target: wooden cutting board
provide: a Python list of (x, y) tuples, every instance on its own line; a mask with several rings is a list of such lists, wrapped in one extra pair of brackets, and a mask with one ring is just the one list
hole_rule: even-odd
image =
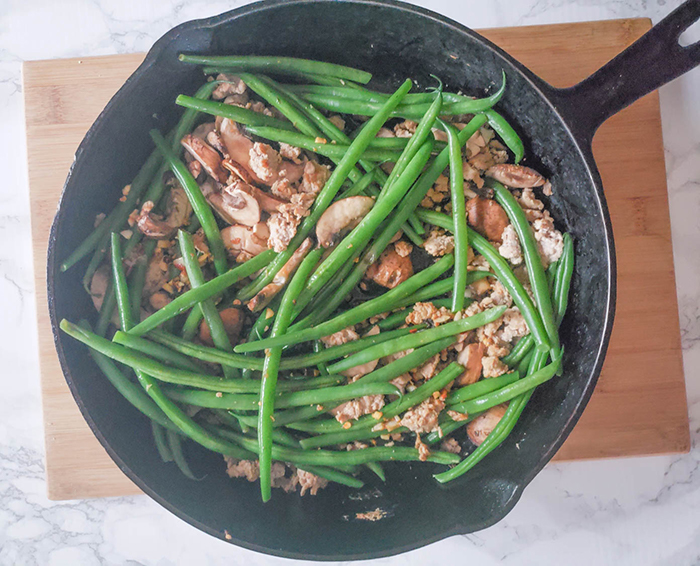
[[(613, 222), (618, 256), (618, 306), (610, 348), (597, 389), (577, 426), (556, 457), (561, 460), (675, 453), (689, 451), (689, 430), (683, 370), (658, 96), (655, 92), (606, 122), (594, 139), (594, 151), (602, 176)], [(76, 147), (105, 104), (143, 59), (143, 53), (90, 58), (26, 62), (23, 68), (42, 389), (45, 431), (48, 495), (52, 500), (134, 494), (139, 490), (114, 465), (84, 422), (65, 382), (55, 353), (47, 309), (45, 272), (48, 234), (58, 199)], [(597, 69), (650, 28), (648, 19), (626, 20), (485, 30), (483, 34), (555, 86), (571, 86)]]

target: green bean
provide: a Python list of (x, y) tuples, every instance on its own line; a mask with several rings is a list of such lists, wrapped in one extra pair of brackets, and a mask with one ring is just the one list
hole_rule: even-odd
[(426, 345), (434, 341), (456, 335), (483, 326), (500, 318), (507, 306), (499, 306), (459, 320), (447, 323), (431, 329), (415, 332), (409, 335), (393, 339), (367, 348), (329, 366), (329, 372), (338, 373), (376, 359), (382, 358), (401, 351)]
[[(320, 340), (315, 340), (313, 343), (313, 348), (314, 354), (322, 354), (325, 349), (323, 342)], [(316, 365), (321, 376), (322, 375), (328, 375), (329, 373), (327, 368), (327, 364), (323, 361), (319, 361)]]
[[(206, 282), (197, 258), (197, 253), (191, 235), (183, 230), (178, 230), (178, 240), (182, 258), (192, 290), (200, 287)], [(217, 348), (225, 352), (232, 352), (232, 346), (220, 315), (212, 299), (208, 299), (201, 302), (199, 306), (202, 312), (207, 325), (209, 327), (212, 341)], [(224, 376), (229, 379), (241, 376), (239, 371), (229, 366), (223, 366)]]
[(374, 415), (366, 415), (353, 422), (351, 428), (344, 430), (342, 425), (336, 421), (330, 428), (330, 432), (301, 440), (300, 444), (306, 450), (319, 447), (343, 443), (361, 439), (365, 433), (379, 423), (379, 419), (389, 420), (423, 401), (452, 382), (463, 372), (463, 366), (453, 363), (431, 379), (397, 400), (385, 405), (380, 412), (378, 420)]
[(442, 87), (437, 92), (428, 110), (421, 119), (399, 158), (396, 162), (384, 186), (384, 190), (388, 189), (395, 182), (408, 166), (420, 149), (423, 144), (432, 134), (431, 130), (441, 110), (443, 101), (442, 92)]
[(111, 247), (112, 279), (117, 302), (121, 325), (127, 331), (133, 324), (129, 294), (126, 281), (126, 277), (123, 269), (121, 247), (121, 236), (117, 233), (111, 232)]
[(403, 308), (397, 312), (394, 312), (390, 314), (385, 318), (377, 322), (376, 325), (379, 327), (380, 331), (384, 331), (393, 330), (405, 323), (405, 319), (409, 313), (409, 309)]
[(516, 367), (532, 347), (534, 343), (532, 335), (528, 334), (520, 339), (511, 352), (500, 360), (505, 364), (511, 367)]
[[(266, 308), (262, 309), (256, 321), (251, 328), (248, 337), (247, 342), (262, 339), (269, 330), (272, 324), (272, 319), (276, 310), (278, 309), (281, 296), (278, 294)], [(255, 368), (249, 366), (242, 369), (242, 376), (246, 378), (252, 378)], [(249, 354), (250, 358), (254, 356), (254, 354)], [(258, 369), (262, 369), (261, 365)]]
[[(469, 238), (475, 250), (485, 257), (498, 279), (508, 291), (524, 317), (531, 332), (538, 345), (544, 349), (550, 348), (549, 338), (541, 317), (534, 304), (522, 285), (514, 275), (507, 262), (489, 242), (477, 232), (468, 227)], [(453, 221), (449, 216), (436, 212), (418, 209), (417, 213), (419, 217), (432, 224), (449, 230), (453, 230)]]
[(417, 179), (430, 156), (431, 143), (426, 142), (420, 148), (404, 172), (377, 200), (372, 208), (359, 223), (333, 250), (311, 276), (303, 293), (314, 295), (329, 281), (332, 276), (345, 262), (350, 261), (352, 256), (356, 249), (364, 247), (378, 227), (409, 189), (413, 183)]
[(243, 301), (250, 299), (266, 285), (271, 282), (277, 272), (288, 260), (300, 244), (314, 228), (319, 218), (335, 198), (350, 171), (354, 169), (355, 164), (386, 120), (391, 112), (410, 89), (412, 84), (410, 80), (406, 80), (403, 84), (390, 98), (380, 112), (371, 118), (363, 131), (353, 142), (318, 195), (311, 211), (298, 228), (296, 234), (285, 251), (278, 254), (260, 277), (239, 292), (238, 298)]
[(151, 425), (154, 443), (161, 459), (165, 463), (172, 462), (174, 458), (171, 450), (166, 438), (166, 432), (164, 428), (155, 421), (151, 421)]
[(454, 226), (455, 259), (454, 280), (452, 298), (452, 311), (457, 312), (463, 310), (467, 281), (468, 253), (469, 242), (467, 228), (462, 156), (461, 146), (459, 142), (457, 129), (453, 126), (443, 122), (443, 127), (448, 136), (450, 159), (450, 187), (452, 211), (452, 215)]
[(177, 156), (167, 144), (158, 130), (153, 129), (150, 134), (154, 142), (187, 195), (193, 210), (200, 222), (213, 256), (216, 271), (220, 275), (226, 272), (228, 268), (226, 253), (217, 224), (212, 211), (194, 178), (187, 167)]
[(116, 343), (150, 356), (155, 359), (178, 368), (195, 372), (202, 372), (203, 368), (186, 356), (167, 347), (142, 338), (130, 335), (122, 331), (118, 330), (112, 339)]
[[(471, 469), (487, 455), (500, 445), (503, 440), (509, 435), (517, 422), (532, 394), (535, 389), (530, 389), (509, 403), (506, 412), (487, 437), (477, 449), (453, 468), (447, 471), (434, 475), (435, 479), (441, 483), (446, 483), (459, 477)], [(544, 366), (548, 354), (534, 349), (532, 369), (531, 373), (541, 370)]]
[[(208, 390), (216, 392), (241, 393), (252, 393), (259, 390), (259, 383), (253, 380), (245, 379), (225, 379), (221, 377), (202, 373), (183, 370), (167, 366), (141, 354), (110, 341), (69, 322), (64, 319), (61, 323), (61, 329), (72, 337), (112, 359), (137, 370), (143, 371), (163, 382)], [(285, 383), (283, 387), (294, 389), (302, 388), (304, 384), (308, 384), (311, 380), (291, 381)], [(335, 376), (328, 376), (323, 379), (333, 378)]]
[(112, 360), (105, 356), (94, 350), (90, 349), (89, 353), (99, 368), (118, 392), (133, 406), (148, 418), (162, 426), (171, 429), (175, 429), (175, 425), (173, 425), (161, 410), (148, 396), (141, 388), (126, 377)]
[(457, 412), (469, 414), (475, 412), (483, 412), (497, 405), (511, 400), (551, 379), (557, 371), (561, 363), (561, 358), (543, 368), (521, 379), (517, 379), (512, 383), (502, 388), (473, 399), (463, 401), (450, 407)]
[(131, 311), (135, 322), (139, 322), (141, 317), (141, 308), (142, 298), (149, 261), (155, 249), (156, 244), (156, 240), (150, 240), (145, 243), (143, 256), (139, 258), (133, 268), (129, 278), (128, 287), (130, 291), (130, 297)]
[[(418, 302), (424, 302), (444, 294), (454, 287), (454, 276), (437, 281), (412, 294), (403, 301), (398, 306), (406, 306), (413, 305)], [(470, 284), (488, 277), (494, 277), (491, 272), (475, 270), (466, 272), (466, 285)]]
[(464, 426), (479, 416), (479, 412), (465, 416), (467, 417), (463, 420), (456, 421), (448, 416), (440, 425), (437, 431), (433, 431), (422, 437), (422, 441), (429, 446), (433, 445), (447, 437), (452, 433)]
[(371, 471), (384, 483), (386, 482), (386, 477), (383, 468), (379, 462), (371, 462), (364, 465)]
[(498, 182), (491, 179), (486, 183), (494, 189), (496, 201), (502, 206), (509, 218), (519, 238), (528, 272), (533, 294), (552, 348), (552, 358), (556, 359), (559, 355), (559, 346), (558, 328), (556, 324), (548, 283), (539, 253), (538, 245), (524, 212), (522, 208), (510, 191)]
[(195, 336), (199, 331), (200, 324), (203, 317), (203, 313), (199, 305), (195, 305), (191, 310), (186, 319), (181, 330), (181, 335), (185, 340), (189, 341), (193, 340)]
[(521, 139), (509, 123), (498, 113), (494, 109), (489, 109), (484, 112), (488, 119), (488, 122), (491, 127), (501, 138), (506, 145), (514, 153), (514, 160), (516, 164), (520, 162), (524, 155), (524, 146)]
[[(305, 79), (311, 83), (328, 86), (338, 86), (345, 87), (349, 89), (359, 89), (364, 90), (364, 87), (352, 81), (336, 77), (314, 73), (308, 73), (300, 71), (288, 71), (284, 69), (277, 69), (269, 73), (276, 76), (291, 77), (297, 77)], [(236, 73), (235, 69), (224, 67), (226, 66), (204, 66), (202, 72), (206, 75), (216, 75), (222, 73)]]
[[(382, 104), (358, 100), (336, 98), (325, 95), (307, 93), (302, 96), (310, 102), (323, 109), (348, 114), (372, 116)], [(486, 98), (476, 99), (466, 98), (462, 101), (442, 105), (441, 115), (453, 115), (477, 113), (485, 112), (496, 104), (500, 99), (505, 91), (505, 73), (503, 82), (498, 91)], [(428, 112), (431, 103), (405, 103), (398, 106), (392, 113), (392, 117), (401, 117), (407, 119), (418, 120)]]
[(221, 293), (231, 286), (254, 273), (266, 265), (274, 255), (273, 250), (266, 250), (248, 261), (209, 281), (196, 289), (191, 289), (177, 297), (166, 306), (157, 311), (143, 321), (132, 328), (129, 333), (139, 336), (154, 329), (166, 321), (182, 313), (203, 301), (211, 298)]
[[(349, 451), (305, 450), (295, 449), (272, 445), (272, 456), (275, 460), (293, 463), (298, 466), (309, 465), (323, 465), (327, 466), (346, 465), (359, 465), (375, 461), (421, 461), (418, 450), (412, 448), (399, 446), (385, 447), (372, 447), (360, 450)], [(227, 431), (221, 431), (224, 436), (238, 442), (244, 449), (252, 451), (258, 449), (258, 442), (253, 439), (247, 438), (240, 434)], [(427, 461), (443, 464), (453, 464), (459, 461), (459, 457), (451, 453), (435, 451), (430, 454)]]
[(573, 275), (574, 261), (573, 239), (569, 233), (565, 233), (563, 237), (564, 239), (564, 249), (560, 261), (555, 280), (554, 295), (553, 299), (556, 313), (556, 325), (559, 326), (567, 309), (572, 275)]
[(188, 479), (199, 480), (193, 473), (184, 455), (182, 448), (182, 439), (178, 434), (168, 431), (167, 434), (167, 440), (175, 463), (179, 469)]
[[(320, 138), (267, 127), (247, 127), (246, 130), (250, 134), (276, 142), (284, 143), (331, 158), (339, 159), (343, 157), (348, 150), (349, 146), (316, 141)], [(370, 143), (370, 147), (363, 152), (362, 157), (364, 159), (381, 162), (388, 161), (395, 161), (400, 156), (399, 152), (391, 149), (377, 148), (373, 148)]]
[(319, 409), (317, 405), (305, 406), (289, 409), (275, 413), (275, 420), (272, 426), (275, 428), (301, 422), (310, 420), (323, 414), (326, 411), (323, 409)]
[(101, 336), (105, 335), (109, 326), (112, 321), (112, 315), (114, 314), (116, 306), (116, 296), (112, 280), (110, 277), (104, 296), (95, 328), (95, 332)]
[(211, 115), (226, 118), (246, 126), (264, 126), (276, 128), (283, 130), (289, 130), (293, 128), (292, 124), (286, 121), (266, 115), (262, 113), (237, 106), (209, 100), (203, 100), (185, 95), (180, 94), (175, 101), (177, 105)]
[[(274, 406), (280, 409), (339, 402), (367, 395), (394, 395), (398, 393), (398, 389), (394, 385), (383, 383), (354, 383), (347, 385), (333, 385), (342, 381), (338, 376), (333, 375), (315, 378), (314, 383), (315, 388), (301, 391), (280, 391), (274, 394)], [(179, 402), (200, 407), (216, 409), (252, 411), (258, 410), (260, 397), (254, 394), (228, 393), (217, 392), (194, 389), (169, 389), (167, 393), (169, 397)], [(327, 385), (319, 389), (319, 385)], [(303, 381), (299, 384), (308, 384)], [(270, 423), (275, 422), (268, 418)], [(283, 384), (288, 386), (289, 382)]]
[[(518, 380), (519, 376), (517, 372), (510, 372), (494, 378), (482, 379), (474, 383), (452, 391), (446, 401), (447, 406), (451, 406), (480, 397), (509, 385)], [(464, 411), (470, 413), (473, 411)]]
[(338, 200), (363, 194), (370, 184), (375, 181), (375, 173), (376, 169), (372, 168), (369, 172), (365, 173), (358, 181), (354, 183), (343, 193), (339, 195)]
[(137, 370), (136, 374), (139, 381), (144, 389), (150, 397), (173, 423), (180, 429), (183, 434), (208, 449), (221, 454), (241, 459), (252, 459), (254, 455), (237, 445), (211, 434), (189, 417), (163, 393), (157, 381), (147, 374)]
[(435, 263), (383, 294), (341, 314), (330, 320), (311, 328), (296, 331), (280, 337), (271, 338), (248, 344), (240, 344), (233, 350), (237, 352), (257, 351), (267, 348), (281, 345), (283, 346), (321, 338), (343, 329), (351, 325), (365, 320), (392, 308), (393, 301), (399, 301), (405, 296), (413, 292), (439, 276), (452, 266), (454, 260), (451, 255), (446, 255)]
[[(261, 495), (264, 502), (268, 501), (271, 496), (272, 434), (275, 404), (280, 408), (284, 406), (281, 399), (275, 399), (276, 393), (279, 368), (282, 352), (282, 347), (265, 349), (259, 400), (258, 433)], [(321, 255), (323, 249), (318, 249), (311, 252), (304, 258), (289, 284), (282, 297), (280, 305), (274, 320), (270, 335), (272, 337), (283, 335), (287, 331), (296, 299)], [(306, 402), (298, 405), (310, 404)]]
[[(316, 322), (323, 320), (342, 302), (362, 278), (368, 267), (377, 260), (401, 227), (412, 213), (419, 213), (416, 209), (440, 175), (448, 165), (449, 159), (448, 150), (443, 150), (432, 162), (399, 205), (395, 213), (354, 268), (350, 275), (343, 280), (336, 293), (324, 306), (318, 314)], [(464, 144), (487, 120), (483, 115), (475, 116), (460, 132), (459, 137), (460, 143)]]
[[(289, 84), (284, 87), (299, 95), (313, 94), (322, 96), (376, 103), (380, 103), (386, 100), (387, 95), (384, 93), (368, 90), (364, 88), (358, 89), (347, 87), (343, 85), (295, 85)], [(404, 104), (415, 104), (430, 103), (434, 101), (435, 97), (434, 92), (424, 92), (420, 93), (412, 93), (407, 95), (404, 100)], [(445, 103), (460, 103), (472, 99), (463, 95), (449, 92), (441, 92)]]
[(309, 73), (316, 75), (326, 75), (365, 84), (371, 80), (372, 75), (367, 72), (349, 67), (330, 63), (291, 57), (261, 56), (216, 56), (179, 54), (179, 60), (185, 63), (223, 67), (230, 71), (252, 71), (279, 72), (286, 75), (300, 73), (304, 76)]

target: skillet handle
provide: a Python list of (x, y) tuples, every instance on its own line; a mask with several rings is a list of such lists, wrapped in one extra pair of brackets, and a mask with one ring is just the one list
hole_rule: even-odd
[(596, 130), (606, 119), (620, 111), (638, 99), (687, 72), (700, 64), (700, 42), (684, 47), (679, 44), (679, 35), (700, 18), (700, 0), (688, 0), (665, 18), (629, 47), (593, 74), (573, 87), (558, 90), (554, 97), (558, 108), (566, 116), (572, 130), (581, 141), (590, 144)]

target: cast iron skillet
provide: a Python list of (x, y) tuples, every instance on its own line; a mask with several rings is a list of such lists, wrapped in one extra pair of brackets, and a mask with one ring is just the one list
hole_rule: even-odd
[[(615, 266), (612, 231), (600, 179), (591, 151), (593, 133), (604, 120), (637, 99), (699, 64), (700, 45), (680, 48), (677, 36), (700, 16), (700, 0), (684, 4), (613, 61), (577, 86), (562, 90), (551, 87), (477, 33), (428, 10), (389, 0), (259, 2), (206, 20), (188, 22), (173, 29), (156, 43), (143, 63), (110, 102), (79, 146), (52, 229), (48, 257), (48, 298), (56, 345), (66, 379), (84, 416), (111, 457), (136, 484), (159, 503), (199, 529), (243, 547), (280, 556), (324, 560), (365, 559), (400, 553), (452, 535), (477, 531), (500, 521), (514, 506), (526, 486), (555, 453), (578, 420), (593, 390), (602, 364), (612, 326), (615, 298)], [(84, 348), (57, 330), (60, 319), (94, 318), (93, 306), (80, 285), (81, 266), (60, 274), (58, 264), (88, 234), (97, 211), (109, 210), (151, 150), (149, 128), (170, 129), (181, 110), (174, 105), (175, 94), (193, 92), (203, 79), (200, 70), (176, 62), (178, 52), (292, 55), (351, 65), (373, 72), (385, 87), (396, 86), (407, 75), (427, 84), (431, 73), (475, 95), (500, 83), (501, 69), (506, 71), (509, 86), (499, 106), (525, 139), (527, 162), (547, 175), (556, 189), (550, 207), (558, 223), (575, 237), (577, 258), (570, 308), (561, 331), (566, 351), (564, 376), (538, 390), (509, 439), (470, 473), (444, 488), (431, 479), (433, 465), (387, 466), (387, 482), (358, 492), (335, 486), (312, 498), (276, 493), (270, 504), (261, 504), (258, 485), (226, 478), (222, 458), (192, 446), (189, 454), (197, 474), (207, 476), (200, 482), (187, 481), (174, 466), (162, 464), (152, 444), (146, 420), (118, 396), (92, 363)], [(356, 513), (380, 508), (389, 516), (377, 522), (356, 520)]]

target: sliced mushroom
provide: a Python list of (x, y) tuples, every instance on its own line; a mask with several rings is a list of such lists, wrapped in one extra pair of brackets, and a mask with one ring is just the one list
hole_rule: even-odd
[(221, 193), (223, 206), (227, 216), (233, 220), (233, 223), (243, 224), (247, 226), (254, 226), (260, 222), (261, 214), (260, 205), (258, 201), (251, 193), (250, 186), (241, 181), (237, 181), (223, 188)]
[(221, 235), (225, 246), (230, 255), (235, 258), (237, 262), (241, 263), (251, 258), (268, 249), (267, 242), (269, 235), (269, 229), (265, 223), (260, 223), (251, 228), (241, 225), (236, 225), (230, 226), (221, 230)]
[(335, 244), (348, 232), (358, 225), (362, 219), (371, 209), (375, 202), (373, 198), (365, 196), (352, 196), (338, 201), (329, 206), (317, 222), (316, 229), (317, 240), (320, 246), (327, 248)]
[(527, 188), (538, 187), (544, 185), (546, 181), (544, 177), (534, 170), (524, 166), (504, 163), (495, 165), (491, 167), (486, 171), (486, 175), (505, 185), (515, 188)]
[(180, 144), (194, 157), (199, 161), (206, 172), (215, 179), (220, 182), (227, 182), (228, 174), (222, 167), (222, 159), (221, 155), (201, 138), (192, 134), (188, 134), (183, 137)]
[(215, 132), (215, 121), (202, 123), (198, 126), (192, 131), (192, 135), (199, 138), (203, 141), (208, 143), (208, 139), (209, 135)]
[(468, 216), (468, 222), (474, 229), (491, 241), (501, 243), (503, 230), (508, 226), (509, 222), (508, 216), (503, 209), (496, 201), (479, 197), (475, 197), (467, 201), (466, 205)]
[[(244, 316), (240, 309), (231, 307), (224, 309), (219, 312), (226, 333), (233, 346), (237, 343), (244, 321)], [(211, 331), (205, 319), (201, 321), (199, 331), (199, 338), (207, 345), (214, 346), (211, 335)]]
[(383, 252), (378, 261), (372, 264), (367, 270), (365, 276), (380, 285), (390, 289), (395, 287), (413, 275), (413, 267), (410, 256), (404, 257), (400, 256), (395, 250), (393, 245)]
[(103, 265), (94, 272), (90, 284), (90, 295), (95, 309), (100, 312), (110, 279), (110, 269), (108, 265)]
[(149, 303), (153, 310), (159, 310), (163, 308), (169, 304), (172, 300), (166, 292), (162, 291), (159, 291), (150, 296)]
[(275, 276), (272, 282), (267, 285), (250, 300), (247, 306), (253, 312), (258, 312), (268, 305), (272, 298), (286, 286), (287, 282), (296, 270), (301, 262), (314, 245), (310, 238), (306, 238)]
[(239, 163), (230, 159), (231, 158), (225, 158), (222, 162), (222, 166), (236, 177), (246, 183), (251, 185), (255, 183), (255, 181), (249, 171)]
[(481, 343), (470, 343), (458, 354), (457, 363), (463, 366), (466, 370), (455, 381), (458, 386), (465, 386), (475, 383), (480, 378), (482, 370), (482, 359), (484, 352), (484, 345)]
[(141, 210), (137, 219), (137, 228), (147, 237), (157, 239), (166, 239), (172, 237), (176, 232), (178, 228), (186, 224), (192, 211), (192, 209), (184, 189), (178, 183), (170, 188), (166, 210), (167, 217), (163, 218), (152, 213), (154, 206), (153, 201), (147, 201), (143, 203)]
[(219, 135), (223, 144), (226, 149), (227, 157), (231, 160), (241, 165), (249, 174), (255, 182), (264, 184), (264, 181), (257, 176), (252, 170), (250, 166), (250, 151), (253, 147), (253, 142), (242, 133), (237, 123), (227, 118), (222, 118), (218, 117), (216, 122)]
[(149, 262), (146, 274), (143, 294), (147, 297), (149, 297), (160, 289), (168, 280), (168, 275), (167, 266), (164, 261), (162, 251), (157, 247)]
[(507, 408), (507, 404), (500, 404), (490, 409), (475, 419), (467, 425), (467, 433), (470, 440), (477, 446), (481, 444), (492, 431), (504, 415)]
[(231, 184), (236, 186), (236, 188), (245, 192), (257, 200), (262, 210), (269, 213), (279, 212), (280, 206), (286, 203), (284, 202), (286, 201), (280, 200), (258, 188), (243, 181), (238, 180)]

